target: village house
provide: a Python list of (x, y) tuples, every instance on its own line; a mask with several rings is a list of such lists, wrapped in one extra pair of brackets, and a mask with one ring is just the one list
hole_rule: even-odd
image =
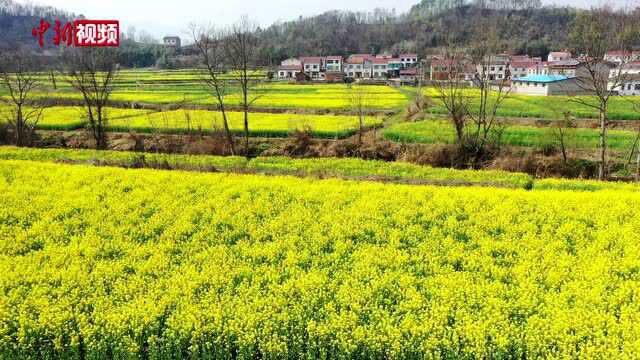
[(341, 56), (328, 56), (326, 57), (325, 66), (326, 72), (340, 72), (340, 74), (343, 70), (343, 57)]
[(398, 58), (389, 58), (387, 62), (387, 70), (389, 78), (399, 78), (400, 76), (400, 71), (403, 67), (401, 60)]
[(295, 58), (290, 58), (281, 62), (281, 66), (278, 68), (277, 75), (278, 80), (296, 80), (298, 73), (302, 73), (302, 63), (299, 59)]
[(403, 85), (412, 85), (416, 83), (418, 79), (417, 76), (418, 76), (418, 72), (416, 68), (412, 67), (413, 68), (408, 68), (400, 70), (400, 76), (399, 80), (402, 86)]
[(552, 62), (548, 62), (545, 70), (545, 74), (550, 75), (563, 75), (569, 77), (574, 77), (578, 76), (585, 71), (583, 63), (579, 60), (575, 59), (567, 59), (565, 60), (560, 60)]
[(636, 51), (614, 50), (615, 51), (610, 51), (605, 54), (604, 60), (612, 63), (618, 65), (626, 63), (640, 60), (640, 52)]
[(460, 65), (457, 60), (451, 59), (442, 59), (438, 57), (433, 57), (429, 64), (429, 81), (442, 81), (449, 80), (452, 70), (452, 66), (456, 65), (461, 68), (456, 69), (459, 79), (467, 81), (472, 81), (475, 74), (475, 68), (470, 60), (462, 60)]
[(579, 83), (579, 79), (575, 77), (569, 77), (565, 75), (528, 75), (521, 78), (513, 78), (512, 83), (511, 92), (515, 94), (546, 96), (563, 95), (583, 95), (589, 93), (588, 91), (584, 91), (583, 86)]
[(301, 57), (300, 59), (302, 63), (303, 68), (303, 72), (312, 80), (325, 80), (325, 58), (321, 57)]
[(570, 52), (566, 51), (558, 51), (556, 52), (550, 52), (548, 55), (547, 62), (554, 62), (559, 61), (568, 60), (572, 58), (572, 54)]
[(538, 70), (542, 63), (542, 59), (537, 57), (531, 58), (526, 55), (521, 56), (512, 56), (510, 60), (509, 67), (509, 74), (511, 78), (515, 78), (524, 77), (530, 75), (537, 74)]
[[(401, 70), (417, 67), (418, 57), (414, 54), (404, 54), (395, 58), (389, 54), (380, 54), (375, 56), (370, 54), (352, 54), (345, 59), (341, 56), (311, 57), (290, 58), (282, 61), (276, 73), (279, 80), (297, 79), (301, 81), (316, 81), (339, 82), (344, 81), (344, 78), (382, 80), (401, 78)], [(298, 74), (303, 73), (304, 77)]]
[(477, 73), (482, 74), (490, 81), (500, 81), (509, 78), (509, 60), (502, 58), (497, 57), (488, 59), (482, 64), (477, 64)]
[(610, 69), (610, 79), (622, 78), (622, 83), (617, 86), (616, 87), (612, 80), (609, 85), (609, 88), (617, 91), (618, 95), (625, 96), (636, 96), (640, 95), (640, 61), (633, 61), (628, 63), (619, 65)]
[(417, 54), (400, 54), (399, 57), (401, 64), (402, 62), (402, 67), (407, 68), (416, 66), (418, 62), (418, 58)]
[(173, 48), (177, 50), (181, 48), (181, 41), (180, 37), (176, 36), (165, 36), (163, 39), (163, 43), (165, 47), (169, 47)]
[(636, 73), (634, 74), (630, 74), (626, 76), (623, 83), (613, 90), (617, 90), (618, 95), (623, 96), (640, 96), (640, 74)]
[(372, 58), (373, 73), (372, 78), (377, 79), (385, 79), (389, 77), (388, 74), (388, 65), (389, 59), (387, 58), (381, 58), (377, 57), (373, 59)]

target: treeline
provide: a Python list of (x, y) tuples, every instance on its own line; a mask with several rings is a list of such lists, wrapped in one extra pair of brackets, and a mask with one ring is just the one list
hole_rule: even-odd
[(378, 9), (368, 13), (337, 11), (331, 11), (319, 15), (276, 24), (261, 30), (261, 58), (265, 65), (273, 65), (287, 57), (305, 55), (317, 56), (330, 54), (343, 55), (351, 53), (375, 53), (386, 52), (395, 53), (408, 51), (426, 54), (453, 41), (459, 44), (469, 44), (477, 32), (477, 23), (488, 18), (495, 18), (497, 29), (502, 38), (509, 42), (508, 47), (519, 53), (535, 56), (544, 56), (551, 50), (567, 47), (567, 33), (577, 14), (575, 8), (542, 7), (539, 0), (479, 0), (471, 2), (459, 0), (424, 0), (405, 14), (397, 14), (393, 11)]

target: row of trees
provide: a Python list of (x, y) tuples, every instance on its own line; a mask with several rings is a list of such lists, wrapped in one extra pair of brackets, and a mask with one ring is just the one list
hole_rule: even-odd
[[(204, 71), (201, 79), (215, 99), (222, 115), (224, 132), (230, 152), (236, 154), (234, 136), (230, 130), (226, 108), (226, 98), (232, 90), (240, 93), (242, 110), (244, 114), (244, 154), (249, 154), (249, 121), (251, 105), (258, 97), (256, 90), (259, 82), (259, 71), (256, 65), (259, 45), (256, 25), (246, 17), (228, 28), (221, 29), (211, 26), (191, 26), (194, 43), (198, 51), (200, 62)], [(87, 126), (93, 136), (97, 150), (107, 148), (107, 127), (109, 120), (109, 100), (114, 88), (114, 82), (118, 76), (120, 53), (118, 49), (104, 48), (65, 48), (60, 53), (56, 66), (48, 69), (49, 78), (55, 84), (54, 69), (80, 96), (84, 105)], [(27, 50), (4, 51), (0, 57), (0, 87), (7, 90), (9, 97), (0, 97), (0, 102), (6, 103), (4, 109), (8, 109), (3, 115), (11, 126), (18, 146), (27, 146), (31, 144), (34, 131), (48, 103), (42, 99), (42, 94), (48, 90), (43, 81), (43, 72), (47, 67), (40, 57), (35, 57)]]

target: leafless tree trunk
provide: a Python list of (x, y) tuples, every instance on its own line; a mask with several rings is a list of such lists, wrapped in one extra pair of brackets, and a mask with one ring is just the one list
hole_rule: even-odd
[(227, 62), (225, 55), (225, 50), (223, 45), (224, 39), (224, 33), (211, 26), (207, 28), (191, 25), (191, 31), (195, 45), (199, 53), (201, 62), (205, 69), (206, 73), (202, 79), (212, 92), (217, 102), (222, 116), (224, 133), (230, 151), (232, 155), (236, 154), (233, 136), (230, 130), (227, 115), (225, 98), (228, 92), (228, 81), (224, 78), (228, 71)]
[(360, 85), (358, 86), (349, 84), (347, 94), (348, 92), (348, 100), (350, 107), (357, 117), (359, 126), (358, 129), (358, 145), (362, 147), (363, 141), (363, 135), (365, 128), (365, 122), (367, 110), (369, 106), (369, 94), (364, 85)]
[(498, 77), (492, 75), (490, 68), (500, 66), (497, 54), (503, 49), (494, 24), (501, 19), (485, 19), (477, 26), (478, 37), (470, 48), (470, 58), (476, 66), (476, 71), (473, 81), (475, 88), (479, 92), (478, 103), (465, 102), (465, 112), (472, 124), (468, 132), (467, 143), (472, 153), (472, 167), (478, 167), (486, 154), (488, 146), (499, 146), (501, 125), (497, 116), (497, 111), (510, 93), (511, 88), (508, 76)]
[[(606, 7), (580, 13), (574, 25), (570, 38), (575, 47), (574, 52), (581, 54), (579, 71), (576, 75), (577, 86), (581, 96), (572, 96), (571, 100), (578, 104), (595, 109), (598, 113), (600, 131), (599, 138), (599, 163), (598, 178), (603, 181), (607, 175), (607, 135), (609, 124), (608, 114), (609, 100), (628, 79), (629, 75), (625, 68), (631, 60), (631, 47), (633, 34), (637, 34), (637, 26), (629, 14), (623, 11), (616, 12)], [(606, 56), (610, 50), (621, 50), (627, 53), (617, 65), (607, 61)]]
[(8, 110), (5, 116), (8, 123), (13, 129), (16, 145), (21, 147), (31, 145), (36, 126), (41, 118), (45, 106), (36, 102), (32, 101), (33, 93), (43, 88), (38, 80), (37, 73), (40, 69), (40, 64), (29, 55), (26, 51), (17, 50), (3, 52), (0, 58), (0, 87), (4, 87), (9, 96), (5, 98), (0, 98), (0, 103), (7, 104)]
[(468, 117), (466, 111), (470, 106), (469, 101), (470, 97), (466, 94), (468, 86), (464, 78), (464, 74), (467, 62), (463, 54), (453, 46), (449, 46), (447, 53), (441, 58), (434, 61), (433, 67), (438, 69), (438, 74), (442, 74), (443, 79), (435, 79), (433, 83), (436, 93), (436, 98), (440, 101), (447, 111), (448, 117), (454, 126), (456, 131), (456, 142), (461, 145), (464, 141), (465, 131)]
[(554, 134), (553, 134), (557, 141), (560, 148), (563, 160), (563, 165), (566, 169), (568, 162), (568, 138), (569, 138), (571, 129), (575, 127), (575, 123), (572, 116), (570, 111), (565, 111), (563, 114), (563, 119), (561, 120), (555, 121), (554, 128)]
[(226, 56), (232, 68), (232, 75), (240, 87), (241, 93), (242, 108), (244, 115), (243, 123), (244, 127), (244, 152), (246, 157), (249, 157), (249, 113), (251, 105), (259, 98), (254, 92), (258, 84), (259, 71), (256, 65), (259, 42), (257, 35), (258, 28), (257, 25), (245, 16), (238, 22), (231, 26), (225, 37), (224, 45)]
[(108, 108), (109, 98), (113, 90), (113, 83), (118, 73), (118, 66), (113, 50), (106, 48), (78, 48), (76, 49), (68, 49), (63, 56), (63, 72), (72, 88), (81, 93), (89, 127), (96, 144), (96, 149), (107, 149), (107, 144)]

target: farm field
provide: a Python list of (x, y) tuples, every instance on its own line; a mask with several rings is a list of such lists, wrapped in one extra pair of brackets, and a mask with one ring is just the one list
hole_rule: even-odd
[(89, 164), (129, 167), (142, 166), (152, 167), (165, 166), (174, 169), (192, 170), (208, 172), (251, 173), (266, 175), (291, 175), (301, 177), (324, 178), (338, 178), (342, 179), (450, 186), (483, 186), (535, 190), (601, 191), (610, 190), (633, 192), (640, 191), (640, 186), (636, 183), (608, 181), (598, 181), (577, 179), (535, 178), (523, 173), (494, 170), (464, 170), (445, 168), (437, 168), (396, 161), (392, 162), (351, 158), (320, 158), (298, 159), (276, 156), (247, 159), (239, 156), (186, 155), (176, 154), (147, 153), (120, 151), (102, 151), (83, 149), (57, 149), (21, 148), (10, 146), (0, 146), (0, 160), (23, 160), (60, 163)]
[[(220, 112), (201, 110), (179, 110), (159, 112), (151, 110), (108, 108), (110, 120), (107, 128), (112, 131), (125, 131), (175, 133), (186, 133), (190, 131), (202, 131), (206, 133), (224, 128)], [(249, 127), (251, 136), (286, 136), (293, 131), (309, 129), (316, 137), (344, 137), (354, 134), (359, 127), (357, 117), (346, 115), (316, 115), (275, 113), (251, 113)], [(57, 106), (44, 109), (42, 118), (38, 123), (37, 128), (45, 130), (73, 130), (82, 128), (86, 126), (86, 122), (82, 107), (67, 107)], [(227, 112), (231, 131), (238, 133), (243, 132), (243, 112)], [(365, 126), (370, 127), (382, 125), (382, 118), (367, 116), (365, 120)], [(0, 109), (0, 114), (8, 109)]]
[[(532, 96), (516, 94), (509, 94), (507, 99), (503, 102), (497, 112), (498, 116), (507, 117), (514, 117), (539, 118), (552, 120), (559, 119), (563, 119), (563, 111), (570, 111), (574, 117), (588, 119), (598, 119), (598, 114), (596, 110), (571, 101), (570, 97), (562, 96)], [(637, 99), (626, 97), (614, 97), (610, 100), (609, 109), (609, 118), (612, 120), (640, 120), (640, 113), (634, 109), (634, 103), (640, 104)], [(429, 109), (432, 113), (439, 114), (448, 114), (437, 97), (437, 91), (433, 88), (427, 88), (423, 91), (433, 102), (433, 107)], [(477, 90), (468, 90), (468, 95), (477, 101), (479, 96)]]
[[(137, 69), (139, 70), (122, 70), (114, 83), (115, 87), (112, 97), (113, 101), (158, 104), (168, 104), (185, 103), (199, 105), (214, 105), (214, 101), (200, 82), (201, 75), (196, 69), (171, 70)], [(252, 106), (257, 108), (290, 109), (331, 110), (335, 111), (348, 109), (348, 95), (344, 84), (325, 84), (301, 85), (275, 81), (260, 85), (255, 91), (257, 98)], [(597, 118), (596, 111), (571, 101), (569, 97), (558, 96), (548, 97), (510, 94), (498, 111), (498, 116), (552, 119), (562, 118), (562, 112), (568, 110), (578, 118)], [(396, 110), (409, 104), (411, 93), (415, 93), (415, 87), (396, 88), (381, 86), (366, 86), (370, 93), (368, 97), (368, 107), (372, 110)], [(634, 99), (622, 97), (613, 97), (610, 103), (610, 120), (639, 120), (640, 114), (634, 108)], [(56, 75), (56, 90), (41, 94), (41, 96), (79, 100), (80, 96), (70, 89), (63, 76)], [(435, 89), (427, 87), (423, 92), (432, 100), (433, 104), (429, 111), (436, 114), (447, 114), (440, 103)], [(231, 87), (228, 99), (230, 105), (240, 104), (239, 89)], [(40, 79), (48, 87), (53, 89), (53, 83), (49, 74), (42, 74)], [(476, 90), (470, 89), (467, 95), (476, 99), (478, 95)]]
[(394, 182), (401, 182), (442, 185), (469, 185), (517, 188), (532, 188), (532, 178), (526, 174), (502, 171), (483, 171), (436, 168), (400, 162), (390, 162), (366, 160), (354, 158), (331, 158), (295, 159), (284, 157), (259, 157), (248, 160), (244, 157), (232, 156), (187, 155), (112, 151), (102, 151), (75, 149), (51, 149), (21, 148), (4, 146), (0, 148), (0, 160), (25, 160), (55, 162), (93, 163), (117, 166), (141, 166), (143, 160), (148, 167), (166, 165), (175, 169), (248, 173), (253, 172), (262, 174), (306, 176), (311, 177), (357, 179)]
[(215, 358), (475, 358), (629, 358), (640, 352), (640, 304), (635, 300), (640, 294), (640, 246), (637, 241), (640, 213), (628, 210), (640, 206), (640, 194), (626, 191), (533, 191), (471, 187), (461, 188), (381, 184), (338, 180), (317, 180), (251, 175), (186, 173), (178, 171), (134, 170), (24, 161), (0, 161), (0, 239), (0, 353), (4, 358), (37, 357), (138, 358), (210, 357)]
[[(249, 130), (251, 136), (288, 136), (292, 131), (309, 129), (317, 137), (346, 137), (356, 133), (359, 127), (357, 116), (331, 115), (312, 115), (277, 113), (251, 113), (249, 119)], [(205, 132), (223, 129), (223, 121), (221, 113), (213, 111), (199, 110), (174, 110), (176, 111), (158, 112), (117, 119), (110, 122), (109, 129), (117, 131), (126, 131), (130, 129), (139, 132), (185, 133), (191, 130), (201, 130)], [(244, 114), (240, 112), (227, 112), (230, 130), (240, 134), (243, 130), (243, 120)], [(367, 127), (378, 126), (382, 125), (382, 119), (375, 117), (366, 117), (364, 122)]]
[[(295, 109), (314, 109), (345, 110), (349, 108), (349, 95), (347, 86), (342, 84), (297, 85), (275, 82), (259, 86), (254, 92), (255, 96), (252, 106), (256, 108)], [(175, 104), (180, 103), (196, 105), (216, 105), (215, 101), (207, 89), (198, 83), (184, 83), (150, 82), (133, 84), (128, 82), (123, 85), (117, 84), (110, 99), (114, 101), (125, 102), (134, 102), (154, 104)], [(366, 86), (367, 92), (367, 107), (371, 110), (392, 110), (403, 107), (408, 101), (406, 94), (398, 89), (385, 86)], [(59, 90), (45, 93), (39, 93), (39, 97), (80, 100), (80, 95), (64, 85)], [(239, 89), (231, 88), (227, 97), (227, 104), (232, 105), (239, 105), (241, 101)]]
[[(443, 120), (423, 120), (425, 121), (396, 123), (385, 129), (383, 135), (386, 139), (401, 142), (410, 142), (430, 144), (442, 143), (447, 144), (455, 143), (455, 130), (451, 123)], [(502, 143), (513, 146), (540, 147), (554, 142), (553, 129), (530, 126), (520, 126), (510, 125), (505, 127), (502, 136)], [(599, 131), (594, 129), (582, 128), (576, 128), (568, 130), (568, 147), (578, 149), (595, 149), (598, 145)], [(608, 130), (608, 146), (614, 150), (626, 150), (630, 149), (637, 134), (636, 132), (625, 130)]]

